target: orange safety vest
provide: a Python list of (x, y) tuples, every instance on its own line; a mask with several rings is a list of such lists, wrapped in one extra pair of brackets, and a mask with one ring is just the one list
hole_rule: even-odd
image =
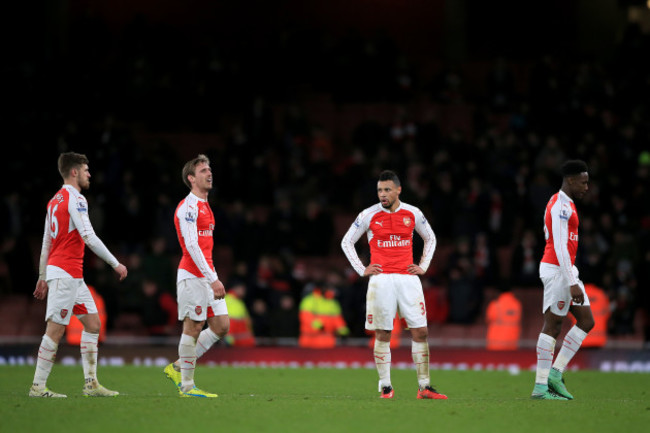
[[(69, 324), (66, 329), (66, 340), (68, 344), (75, 345), (79, 345), (81, 340), (81, 335), (84, 328), (82, 323), (75, 315), (82, 313), (75, 307)], [(106, 321), (107, 317), (104, 300), (96, 291), (92, 286), (88, 285), (88, 288), (96, 305), (101, 324), (100, 328), (99, 339), (100, 343), (104, 341), (106, 336)]]
[(229, 320), (230, 324), (228, 334), (226, 338), (229, 343), (234, 346), (247, 347), (255, 346), (256, 342), (252, 330), (251, 320), (245, 304), (234, 292), (228, 292), (225, 299), (228, 310)]
[(242, 319), (237, 319), (229, 318), (230, 324), (228, 336), (232, 338), (232, 346), (247, 347), (255, 346), (255, 339), (251, 331), (250, 319), (246, 318)]
[[(320, 290), (314, 290), (311, 294), (306, 296), (302, 301), (299, 308), (300, 332), (298, 343), (300, 347), (313, 348), (332, 348), (336, 346), (336, 333), (343, 330), (347, 330), (347, 326), (341, 314), (340, 306), (336, 300), (327, 298), (323, 296)], [(315, 326), (315, 324), (320, 324), (320, 326)]]
[(522, 309), (520, 301), (510, 292), (505, 292), (489, 304), (486, 315), (486, 320), (488, 325), (486, 342), (488, 350), (517, 350), (518, 344), (521, 332), (521, 311)]
[[(607, 341), (607, 334), (608, 320), (610, 316), (610, 306), (608, 297), (604, 291), (598, 287), (592, 284), (585, 284), (585, 290), (589, 300), (594, 320), (594, 326), (583, 341), (581, 347), (604, 347)], [(575, 325), (576, 321), (575, 318), (571, 316), (572, 321)]]

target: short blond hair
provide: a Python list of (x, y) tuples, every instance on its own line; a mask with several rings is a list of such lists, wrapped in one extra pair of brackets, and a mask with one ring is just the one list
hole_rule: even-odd
[(203, 154), (199, 154), (197, 157), (187, 162), (184, 166), (182, 170), (182, 177), (183, 181), (188, 188), (192, 189), (192, 186), (188, 178), (189, 175), (195, 176), (195, 170), (196, 166), (202, 163), (210, 164), (210, 160), (207, 156)]

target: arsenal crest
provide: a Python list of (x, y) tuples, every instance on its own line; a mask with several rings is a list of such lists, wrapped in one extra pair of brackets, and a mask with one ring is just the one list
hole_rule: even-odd
[(410, 226), (412, 221), (410, 217), (404, 217), (403, 220), (404, 225), (408, 227), (409, 226)]
[(61, 318), (65, 318), (66, 317), (68, 313), (68, 309), (62, 309), (60, 312)]
[(557, 305), (558, 307), (558, 309), (562, 310), (565, 306), (565, 301), (558, 301)]
[(202, 307), (200, 306), (196, 306), (195, 309), (195, 311), (197, 315), (201, 315), (202, 311)]
[(373, 316), (372, 314), (368, 314), (367, 319), (368, 323), (371, 324), (373, 323)]

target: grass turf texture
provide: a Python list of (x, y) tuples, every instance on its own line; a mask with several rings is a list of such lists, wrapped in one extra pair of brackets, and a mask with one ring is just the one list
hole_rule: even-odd
[(527, 371), (514, 376), (506, 372), (432, 371), (432, 380), (438, 390), (450, 396), (448, 401), (416, 400), (415, 371), (394, 369), (392, 376), (396, 397), (393, 401), (378, 399), (376, 371), (368, 369), (285, 369), (198, 367), (195, 377), (198, 387), (221, 395), (216, 399), (181, 399), (159, 367), (99, 367), (99, 377), (102, 384), (122, 394), (114, 398), (85, 398), (80, 395), (83, 383), (81, 367), (55, 365), (47, 385), (54, 391), (67, 394), (68, 399), (39, 399), (26, 396), (35, 370), (32, 366), (0, 366), (0, 432), (8, 432), (156, 432), (206, 431), (235, 432), (394, 432), (523, 432), (574, 431), (597, 432), (647, 432), (650, 427), (650, 374), (571, 372), (565, 375), (568, 388), (575, 396), (575, 401), (531, 401), (529, 396), (533, 386), (534, 374)]

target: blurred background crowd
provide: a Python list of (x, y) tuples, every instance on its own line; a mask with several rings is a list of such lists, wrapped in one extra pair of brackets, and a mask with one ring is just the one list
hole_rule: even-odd
[[(237, 287), (256, 337), (298, 337), (300, 300), (315, 289), (330, 290), (339, 302), (351, 336), (362, 336), (366, 282), (352, 271), (339, 248), (340, 239), (359, 211), (376, 202), (376, 177), (382, 169), (396, 170), (403, 184), (402, 200), (423, 210), (438, 237), (438, 249), (424, 280), (431, 323), (474, 324), (483, 314), (486, 289), (524, 288), (541, 292), (537, 271), (544, 244), (542, 217), (546, 203), (562, 184), (557, 168), (567, 159), (585, 159), (591, 177), (589, 195), (579, 204), (580, 240), (577, 263), (582, 279), (604, 289), (611, 303), (610, 335), (630, 335), (650, 327), (650, 219), (650, 26), (630, 19), (635, 2), (595, 1), (603, 14), (614, 4), (618, 25), (601, 28), (608, 34), (585, 41), (590, 29), (575, 30), (581, 2), (554, 2), (538, 21), (513, 23), (485, 6), (418, 1), (407, 7), (400, 2), (359, 0), (309, 7), (297, 2), (243, 2), (240, 6), (198, 1), (177, 13), (169, 7), (148, 14), (146, 1), (115, 5), (103, 1), (50, 2), (17, 37), (3, 68), (6, 99), (5, 176), (0, 214), (0, 296), (31, 296), (36, 280), (46, 203), (61, 184), (55, 160), (63, 150), (84, 153), (90, 158), (91, 188), (86, 194), (95, 231), (129, 268), (129, 277), (120, 285), (109, 267), (91, 254), (86, 255), (85, 279), (105, 298), (108, 331), (124, 328), (147, 335), (176, 335), (175, 276), (180, 251), (173, 223), (174, 208), (188, 192), (181, 179), (182, 163), (203, 152), (211, 159), (215, 188), (209, 200), (216, 216), (215, 265), (227, 289)], [(367, 246), (363, 237), (357, 247), (367, 263)], [(522, 12), (514, 1), (503, 4)], [(453, 16), (463, 11), (462, 26)]]

